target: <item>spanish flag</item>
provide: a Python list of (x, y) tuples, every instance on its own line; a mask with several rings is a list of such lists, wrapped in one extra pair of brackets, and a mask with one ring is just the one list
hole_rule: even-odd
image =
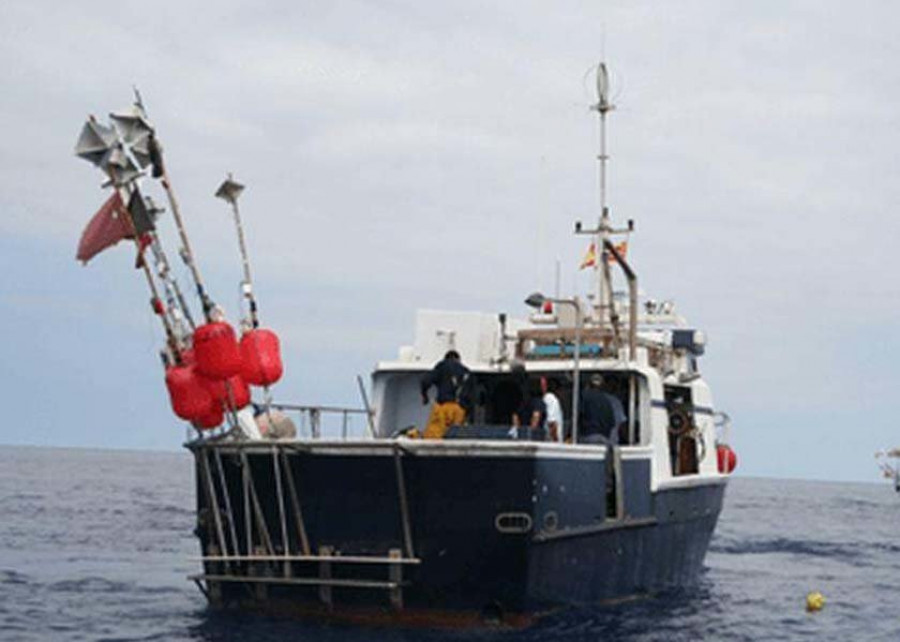
[(594, 242), (592, 242), (589, 247), (583, 258), (579, 268), (582, 270), (589, 267), (593, 267), (597, 265), (597, 261), (596, 246)]

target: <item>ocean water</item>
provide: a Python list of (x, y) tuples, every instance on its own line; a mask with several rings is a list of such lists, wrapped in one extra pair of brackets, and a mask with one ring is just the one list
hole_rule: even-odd
[[(734, 478), (727, 491), (726, 503), (698, 586), (620, 605), (572, 610), (551, 616), (526, 631), (431, 632), (419, 630), (363, 629), (213, 612), (186, 576), (198, 569), (193, 512), (192, 461), (187, 453), (155, 453), (0, 447), (0, 640), (182, 640), (425, 641), (680, 640), (900, 640), (900, 498), (889, 484), (851, 484)], [(809, 590), (820, 590), (826, 597), (825, 609), (812, 615), (804, 611), (805, 596)]]

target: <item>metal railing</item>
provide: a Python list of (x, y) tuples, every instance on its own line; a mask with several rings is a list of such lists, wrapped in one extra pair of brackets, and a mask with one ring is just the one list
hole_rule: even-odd
[[(205, 529), (205, 537), (201, 535), (203, 572), (189, 576), (213, 604), (223, 604), (223, 585), (243, 584), (260, 602), (267, 600), (266, 587), (270, 585), (318, 587), (320, 601), (330, 608), (333, 603), (333, 589), (368, 589), (387, 590), (392, 608), (403, 609), (403, 589), (410, 584), (411, 575), (403, 568), (421, 564), (413, 543), (404, 466), (404, 450), (396, 443), (392, 446), (398, 507), (401, 518), (397, 538), (403, 544), (370, 554), (336, 549), (333, 544), (314, 540), (328, 532), (326, 523), (310, 531), (304, 510), (310, 489), (298, 483), (305, 458), (289, 444), (273, 444), (265, 449), (246, 441), (220, 444), (196, 444), (191, 447), (196, 463), (199, 496), (198, 528)], [(282, 410), (329, 412), (341, 417), (361, 414), (357, 409), (279, 405)], [(338, 577), (332, 573), (339, 566), (344, 567)]]
[(320, 439), (324, 437), (340, 438), (345, 440), (349, 437), (358, 437), (362, 438), (372, 436), (371, 419), (371, 413), (364, 409), (333, 406), (319, 406), (279, 403), (272, 403), (271, 407), (299, 418), (297, 425), (298, 436), (308, 436), (313, 439)]

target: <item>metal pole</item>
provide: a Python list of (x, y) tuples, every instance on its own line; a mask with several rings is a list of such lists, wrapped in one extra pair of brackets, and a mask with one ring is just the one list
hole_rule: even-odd
[(601, 249), (607, 240), (609, 229), (606, 196), (606, 169), (608, 158), (606, 147), (606, 117), (608, 112), (614, 108), (609, 99), (609, 80), (605, 63), (600, 62), (597, 68), (597, 84), (598, 102), (593, 108), (599, 113), (600, 121), (599, 141), (600, 151), (598, 158), (600, 164), (599, 171), (601, 218), (595, 238), (597, 257), (597, 264), (595, 264), (595, 276), (597, 280), (597, 303), (599, 314), (599, 326), (604, 325), (606, 321), (604, 292), (607, 288), (611, 290), (611, 283), (604, 282), (608, 274), (601, 275), (599, 263), (603, 253)]
[(606, 317), (605, 310), (604, 274), (600, 272), (601, 268), (600, 263), (604, 262), (603, 241), (607, 238), (603, 227), (606, 223), (606, 169), (605, 132), (606, 112), (604, 111), (602, 101), (598, 105), (598, 110), (600, 114), (600, 154), (598, 158), (600, 162), (600, 195), (601, 215), (598, 227), (598, 232), (595, 238), (595, 278), (597, 282), (596, 303), (598, 307), (600, 325), (604, 325)]
[(241, 461), (243, 488), (243, 498), (245, 522), (246, 552), (248, 557), (253, 556), (252, 514), (250, 504), (250, 497), (249, 476), (243, 456)]
[(261, 541), (265, 546), (270, 555), (274, 555), (274, 549), (265, 519), (265, 516), (260, 503), (250, 471), (249, 462), (245, 452), (242, 450), (240, 455), (242, 460), (247, 481), (249, 487), (251, 503), (256, 519)]
[(369, 429), (370, 437), (375, 438), (375, 428), (373, 418), (373, 414), (368, 399), (363, 381), (361, 376), (357, 374), (357, 382), (366, 412), (367, 418), (367, 425)]
[[(127, 204), (130, 200), (131, 191), (127, 185), (115, 185), (115, 178), (112, 173), (109, 173), (110, 180), (113, 181), (114, 187), (121, 203), (121, 207), (117, 211), (118, 216), (122, 216), (131, 232), (135, 246), (140, 255), (141, 249), (141, 242)], [(154, 311), (160, 318), (173, 356), (177, 356), (179, 352), (179, 345), (173, 328), (167, 315), (158, 313), (154, 306)], [(140, 265), (147, 281), (155, 307), (157, 301), (162, 302), (159, 293), (148, 264), (146, 260), (139, 256)]]
[(191, 331), (195, 330), (195, 324), (186, 301), (176, 278), (172, 275), (170, 263), (157, 234), (154, 230), (152, 233), (151, 249), (154, 255), (156, 262), (157, 272), (164, 283), (172, 310), (180, 309), (182, 315), (186, 321)]
[(286, 514), (280, 469), (278, 459), (278, 448), (272, 445), (273, 467), (273, 473), (275, 477), (281, 531), (283, 542), (284, 553), (286, 556), (290, 555), (290, 549), (287, 530), (287, 523)]
[(311, 551), (297, 491), (293, 476), (292, 470), (287, 452), (283, 451), (282, 456), (288, 490), (295, 516), (296, 524), (300, 540), (302, 550), (304, 555), (311, 555)]
[(577, 443), (579, 422), (580, 384), (580, 359), (581, 337), (584, 321), (579, 299), (576, 297), (572, 299), (558, 299), (554, 298), (546, 299), (557, 305), (569, 305), (574, 307), (576, 317), (573, 373), (572, 414), (573, 412), (572, 433), (572, 444)]
[[(231, 201), (238, 237), (239, 245), (242, 261), (245, 282), (249, 291), (248, 297), (252, 327), (256, 329), (259, 325), (256, 300), (253, 294), (249, 260), (246, 248), (244, 232), (239, 212), (237, 200), (236, 198)], [(231, 179), (231, 175), (229, 175), (229, 180)]]
[(229, 551), (225, 537), (221, 520), (221, 516), (217, 496), (211, 474), (207, 454), (205, 449), (201, 449), (203, 474), (206, 482), (207, 495), (210, 503), (209, 508), (213, 513), (217, 536), (222, 551), (227, 555)]
[(201, 301), (206, 321), (212, 320), (210, 314), (214, 305), (205, 291), (199, 269), (195, 262), (178, 204), (167, 171), (164, 164), (161, 179), (181, 241), (184, 254), (184, 259), (192, 275), (198, 295)]
[(637, 410), (637, 382), (634, 373), (629, 374), (629, 405), (628, 428), (628, 433), (629, 445), (635, 445), (635, 440), (636, 416)]
[(576, 326), (574, 356), (574, 370), (573, 383), (574, 387), (573, 394), (573, 426), (572, 443), (577, 445), (578, 441), (579, 415), (580, 413), (580, 357), (581, 335), (583, 320), (582, 312), (577, 297), (573, 300), (576, 310)]
[(217, 472), (222, 489), (225, 502), (226, 516), (228, 520), (230, 533), (232, 540), (234, 553), (239, 555), (239, 546), (230, 496), (224, 473), (224, 469), (221, 459), (221, 455), (218, 449), (214, 449), (214, 457), (216, 462)]
[(401, 458), (402, 454), (400, 449), (395, 442), (394, 449), (395, 472), (396, 472), (401, 513), (404, 545), (407, 557), (412, 558), (414, 557), (408, 506), (405, 481)]

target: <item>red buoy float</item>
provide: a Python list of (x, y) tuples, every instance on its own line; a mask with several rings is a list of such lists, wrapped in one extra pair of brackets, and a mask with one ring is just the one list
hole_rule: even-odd
[(236, 375), (228, 379), (228, 386), (230, 390), (230, 397), (225, 403), (234, 410), (239, 410), (247, 406), (251, 401), (251, 395), (249, 386), (240, 375)]
[(221, 425), (224, 420), (224, 412), (219, 404), (212, 404), (211, 408), (208, 412), (194, 420), (192, 424), (201, 429), (212, 429)]
[(279, 380), (283, 373), (283, 366), (280, 354), (280, 343), (278, 337), (272, 330), (257, 328), (245, 332), (240, 341), (240, 349), (242, 365), (241, 371), (244, 380), (251, 385), (266, 386), (273, 384)]
[(198, 372), (204, 376), (213, 379), (223, 380), (237, 374), (241, 371), (241, 354), (233, 328), (225, 322), (210, 322), (195, 329), (193, 340), (193, 348)]
[(723, 474), (730, 474), (736, 469), (737, 463), (737, 457), (735, 451), (729, 446), (725, 444), (721, 444), (717, 446), (717, 459), (719, 472)]
[(166, 369), (165, 381), (170, 396), (170, 400), (173, 410), (178, 417), (188, 421), (194, 421), (199, 417), (209, 412), (215, 402), (204, 384), (203, 378), (196, 373), (193, 366), (174, 366)]
[(228, 409), (238, 410), (248, 405), (251, 400), (249, 387), (239, 374), (224, 380), (216, 379), (212, 379), (205, 377), (199, 377), (204, 387), (207, 391), (216, 405), (223, 408)]
[(227, 398), (227, 392), (225, 382), (227, 380), (217, 379), (213, 379), (203, 376), (199, 376), (200, 380), (205, 389), (206, 389), (212, 400), (217, 406), (222, 406)]

